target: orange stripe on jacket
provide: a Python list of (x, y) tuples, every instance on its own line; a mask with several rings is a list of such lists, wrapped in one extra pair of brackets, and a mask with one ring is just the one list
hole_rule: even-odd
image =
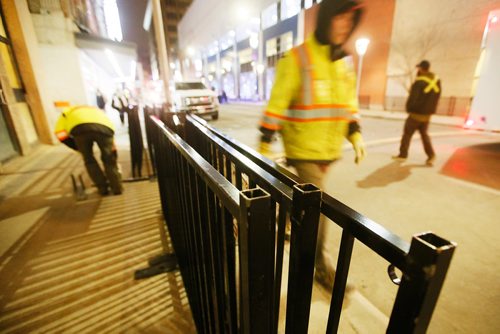
[(349, 109), (349, 111), (355, 112), (357, 111), (353, 110), (351, 105), (343, 104), (315, 104), (311, 105), (291, 105), (289, 109), (303, 110), (324, 109), (332, 108), (339, 109)]
[(270, 124), (262, 121), (261, 123), (260, 121), (260, 125), (265, 128), (271, 130), (279, 130), (281, 129), (281, 125), (274, 124)]
[(66, 130), (62, 130), (64, 131), (59, 131), (55, 133), (55, 134), (59, 141), (62, 141), (68, 138), (69, 136)]
[[(303, 123), (311, 122), (324, 121), (329, 121), (342, 120), (351, 121), (351, 119), (350, 118), (342, 117), (319, 117), (307, 119), (292, 117), (281, 115), (273, 114), (269, 112), (265, 112), (265, 115), (270, 117), (288, 121)], [(272, 127), (277, 127), (277, 126), (262, 122), (261, 124), (265, 124)]]

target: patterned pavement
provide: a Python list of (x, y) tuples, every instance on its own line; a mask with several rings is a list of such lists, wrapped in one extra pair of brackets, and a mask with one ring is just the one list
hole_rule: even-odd
[[(85, 175), (80, 157), (64, 147), (39, 145), (30, 156), (17, 158), (2, 166), (0, 180), (0, 333), (77, 333), (114, 333), (118, 332), (139, 333), (194, 333), (195, 329), (180, 273), (176, 271), (141, 280), (134, 280), (134, 271), (146, 267), (148, 259), (171, 247), (159, 237), (164, 226), (160, 212), (160, 201), (156, 182), (146, 181), (125, 183), (124, 195), (100, 197)], [(81, 175), (87, 187), (88, 199), (78, 202), (72, 192), (70, 174)], [(128, 153), (124, 151), (120, 153), (120, 162), (126, 170)]]

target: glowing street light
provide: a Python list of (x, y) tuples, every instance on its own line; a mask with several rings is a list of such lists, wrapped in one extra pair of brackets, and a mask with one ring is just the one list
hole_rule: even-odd
[(260, 74), (264, 73), (265, 69), (265, 65), (261, 63), (258, 63), (256, 66), (257, 73)]
[(195, 51), (193, 47), (188, 47), (186, 51), (187, 51), (188, 56), (193, 57), (195, 55)]
[(361, 38), (356, 40), (355, 44), (355, 48), (359, 58), (358, 65), (357, 81), (356, 90), (356, 94), (359, 99), (359, 91), (361, 78), (363, 58), (367, 51), (368, 45), (370, 44), (370, 40), (367, 38)]
[(253, 49), (257, 49), (258, 45), (259, 45), (259, 41), (258, 36), (257, 34), (253, 34), (250, 36), (249, 43), (251, 48)]

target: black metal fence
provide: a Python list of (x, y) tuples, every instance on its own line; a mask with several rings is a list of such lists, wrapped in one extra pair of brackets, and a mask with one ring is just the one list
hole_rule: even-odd
[[(146, 108), (146, 113), (154, 116), (146, 117), (149, 147), (155, 161), (164, 214), (177, 257), (197, 328), (200, 333), (277, 333), (280, 310), (286, 307), (285, 329), (286, 333), (307, 333), (311, 303), (316, 242), (320, 215), (324, 215), (343, 229), (329, 314), (327, 320), (327, 333), (335, 333), (338, 328), (354, 242), (361, 242), (388, 262), (391, 275), (395, 267), (404, 272), (387, 329), (391, 333), (422, 333), (427, 329), (453, 253), (455, 245), (431, 233), (413, 236), (411, 245), (378, 224), (349, 208), (310, 184), (302, 184), (296, 176), (250, 149), (227, 137), (198, 118), (184, 115), (163, 113), (161, 109)], [(285, 226), (288, 219), (292, 222), (287, 281), (282, 280), (285, 243)], [(286, 305), (280, 305), (283, 284), (287, 284)]]
[[(448, 97), (441, 97), (437, 106), (436, 115), (440, 115), (462, 117), (466, 117), (469, 111), (472, 99), (469, 97), (460, 97), (450, 96)], [(407, 97), (395, 96), (386, 96), (385, 98), (384, 109), (388, 111), (406, 111), (406, 103)], [(363, 100), (359, 102), (361, 107), (369, 109), (369, 96), (365, 96)], [(368, 104), (367, 106), (366, 99), (368, 99)]]

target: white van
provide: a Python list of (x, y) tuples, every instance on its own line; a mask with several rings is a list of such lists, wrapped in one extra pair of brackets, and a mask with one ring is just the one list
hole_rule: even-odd
[(202, 82), (196, 81), (185, 81), (181, 82), (175, 82), (172, 93), (173, 103), (174, 104), (173, 108), (175, 112), (182, 112), (191, 113), (202, 116), (210, 116), (214, 120), (218, 119), (219, 109), (219, 104), (217, 94), (213, 91), (207, 88)]

